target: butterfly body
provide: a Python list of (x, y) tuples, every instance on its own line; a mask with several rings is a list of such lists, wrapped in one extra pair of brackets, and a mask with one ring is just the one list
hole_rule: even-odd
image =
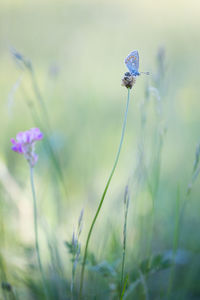
[(133, 76), (139, 76), (141, 74), (137, 71), (133, 70), (132, 73)]

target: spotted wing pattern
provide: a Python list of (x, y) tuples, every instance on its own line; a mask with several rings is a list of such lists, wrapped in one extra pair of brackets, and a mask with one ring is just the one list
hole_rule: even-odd
[(132, 51), (130, 54), (129, 54), (125, 60), (125, 63), (128, 69), (132, 75), (137, 76), (141, 74), (138, 72), (139, 64), (139, 54), (137, 50)]

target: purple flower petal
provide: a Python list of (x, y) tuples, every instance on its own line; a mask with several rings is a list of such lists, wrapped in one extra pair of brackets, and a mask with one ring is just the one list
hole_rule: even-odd
[(39, 128), (33, 128), (29, 130), (24, 132), (19, 132), (16, 136), (16, 140), (12, 138), (11, 141), (12, 145), (13, 143), (12, 150), (20, 154), (23, 154), (24, 156), (32, 167), (35, 165), (38, 159), (38, 155), (34, 153), (35, 142), (40, 140), (43, 138), (43, 134), (40, 130)]
[(40, 140), (43, 138), (43, 135), (39, 128), (32, 128), (30, 131), (33, 136), (33, 140), (35, 141)]
[(26, 132), (19, 132), (16, 136), (16, 138), (17, 142), (22, 143), (27, 143), (28, 141), (27, 142), (27, 137)]
[(16, 142), (12, 137), (11, 140), (10, 140), (13, 145), (17, 144), (16, 143)]
[(15, 143), (12, 147), (11, 149), (16, 152), (21, 153), (19, 154), (23, 154), (23, 150), (21, 144), (17, 143)]

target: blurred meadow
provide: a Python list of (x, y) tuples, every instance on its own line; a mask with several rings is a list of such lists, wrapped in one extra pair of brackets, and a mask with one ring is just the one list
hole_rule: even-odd
[[(130, 92), (130, 100), (126, 130), (119, 161), (91, 236), (86, 263), (82, 299), (139, 299), (151, 300), (166, 299), (177, 300), (200, 299), (200, 190), (198, 177), (200, 170), (199, 158), (200, 154), (200, 58), (200, 3), (196, 0), (187, 1), (103, 0), (0, 0), (0, 146), (0, 299), (80, 299), (79, 289), (81, 268), (87, 235), (113, 165), (119, 144), (128, 89), (121, 86), (121, 80), (127, 69), (123, 61), (132, 50), (138, 49), (140, 57), (139, 71), (150, 71), (150, 76), (140, 75)], [(36, 151), (39, 156), (34, 172), (38, 211), (39, 245), (44, 275), (42, 282), (35, 253), (32, 198), (28, 164), (22, 155), (15, 154), (11, 149), (10, 139), (15, 137), (18, 132), (27, 130), (37, 126), (44, 134), (44, 139), (36, 144)], [(72, 234), (77, 231), (77, 225), (81, 232), (74, 250)], [(129, 200), (127, 223), (125, 227), (124, 206), (126, 212), (127, 196)], [(126, 243), (123, 276), (122, 273), (124, 239)], [(84, 210), (82, 219), (78, 216)]]

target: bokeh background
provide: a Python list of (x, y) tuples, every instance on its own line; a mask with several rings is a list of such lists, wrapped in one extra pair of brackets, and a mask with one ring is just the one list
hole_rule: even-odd
[[(90, 247), (99, 261), (111, 259), (114, 245), (118, 245), (119, 256), (122, 241), (123, 221), (123, 201), (125, 185), (129, 184), (130, 198), (127, 247), (130, 260), (134, 257), (136, 261), (146, 256), (146, 243), (151, 234), (152, 208), (155, 212), (151, 249), (152, 253), (172, 250), (177, 217), (176, 213), (178, 200), (181, 208), (186, 203), (179, 233), (180, 262), (182, 275), (180, 282), (175, 282), (175, 291), (171, 299), (199, 299), (200, 293), (198, 278), (200, 264), (199, 255), (200, 246), (199, 231), (199, 181), (197, 177), (189, 197), (185, 196), (191, 179), (195, 156), (196, 147), (200, 141), (200, 88), (200, 62), (199, 58), (200, 44), (199, 32), (200, 24), (200, 1), (170, 0), (166, 1), (78, 0), (33, 0), (1, 0), (0, 5), (0, 146), (0, 193), (1, 255), (7, 270), (8, 279), (21, 290), (25, 288), (19, 278), (21, 273), (27, 271), (29, 253), (34, 244), (31, 194), (28, 165), (22, 157), (11, 151), (10, 137), (15, 137), (17, 132), (38, 126), (45, 131), (44, 141), (37, 144), (39, 160), (35, 168), (35, 177), (40, 219), (40, 237), (44, 263), (48, 265), (50, 260), (47, 243), (56, 240), (60, 255), (66, 263), (66, 272), (70, 274), (70, 262), (64, 242), (70, 239), (77, 222), (81, 209), (84, 209), (84, 224), (80, 242), (84, 248), (87, 232), (114, 161), (120, 137), (127, 94), (126, 88), (121, 86), (121, 79), (126, 71), (124, 59), (132, 50), (137, 49), (140, 55), (140, 71), (149, 71), (152, 75), (139, 77), (131, 92), (131, 99), (125, 140), (117, 169), (107, 195), (92, 237)], [(34, 71), (34, 83), (28, 70), (13, 55), (13, 48), (31, 61)], [(164, 273), (159, 294), (164, 297), (168, 275)], [(160, 299), (156, 292), (159, 288), (149, 280), (149, 287), (155, 286), (150, 293)], [(45, 111), (39, 104), (37, 90), (45, 104)]]

